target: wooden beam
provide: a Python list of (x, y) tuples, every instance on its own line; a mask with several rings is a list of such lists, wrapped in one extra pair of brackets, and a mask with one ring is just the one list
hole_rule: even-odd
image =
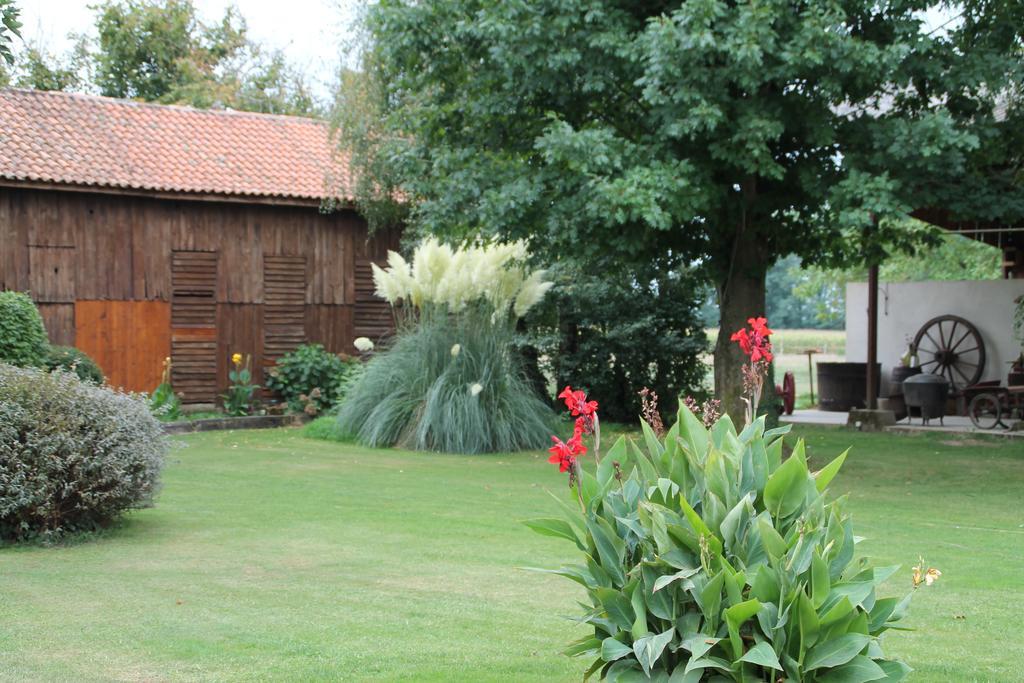
[[(324, 200), (317, 198), (311, 198), (235, 195), (211, 193), (159, 191), (94, 185), (79, 185), (51, 182), (39, 182), (15, 180), (0, 178), (0, 187), (73, 192), (123, 196), (133, 196), (167, 200), (231, 203), (254, 205), (289, 206), (320, 208)], [(338, 203), (338, 209), (354, 209), (354, 202), (347, 200)]]
[(877, 264), (873, 264), (869, 267), (868, 276), (868, 289), (867, 364), (866, 409), (871, 410), (877, 409), (877, 398), (879, 390), (874, 372), (877, 361), (877, 330), (878, 308), (878, 284), (879, 268)]

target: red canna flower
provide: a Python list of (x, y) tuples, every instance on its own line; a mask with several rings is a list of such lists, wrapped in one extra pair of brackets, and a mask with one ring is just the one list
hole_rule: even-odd
[(771, 362), (773, 358), (769, 337), (774, 333), (768, 328), (766, 317), (748, 318), (749, 330), (744, 328), (735, 332), (729, 339), (738, 343), (743, 353), (751, 358), (751, 362), (755, 363), (762, 362)]
[(745, 355), (751, 355), (752, 349), (751, 343), (746, 329), (741, 329), (731, 335), (730, 340), (738, 343), (742, 351)]
[(566, 386), (564, 390), (557, 397), (564, 399), (567, 408), (573, 417), (582, 415), (587, 416), (591, 415), (597, 411), (598, 405), (597, 401), (587, 401), (585, 392), (579, 390), (573, 391), (570, 386)]

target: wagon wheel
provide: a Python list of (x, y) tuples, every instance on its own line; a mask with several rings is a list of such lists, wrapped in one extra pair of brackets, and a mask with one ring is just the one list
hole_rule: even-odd
[(971, 401), (968, 408), (968, 414), (973, 425), (980, 429), (992, 429), (1001, 424), (1001, 417), (1002, 409), (999, 397), (992, 393), (983, 393), (975, 396)]
[(958, 316), (944, 315), (932, 319), (925, 323), (914, 338), (914, 346), (920, 360), (920, 366), (923, 372), (942, 375), (949, 380), (951, 388), (961, 390), (978, 382), (984, 370), (986, 355), (984, 344), (976, 327), (968, 321)]

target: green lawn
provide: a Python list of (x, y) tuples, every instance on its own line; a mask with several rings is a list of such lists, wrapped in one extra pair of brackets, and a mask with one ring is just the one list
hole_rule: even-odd
[[(563, 478), (538, 454), (468, 457), (377, 451), (306, 439), (296, 430), (191, 434), (172, 457), (157, 508), (132, 514), (121, 527), (89, 541), (61, 547), (22, 547), (0, 550), (0, 679), (7, 681), (333, 680), (344, 679), (496, 681), (578, 680), (583, 664), (557, 654), (574, 635), (574, 626), (559, 616), (576, 613), (577, 586), (565, 579), (519, 571), (518, 566), (551, 566), (574, 559), (570, 545), (531, 533), (517, 521), (556, 509), (544, 488), (563, 494)], [(915, 681), (1011, 681), (1024, 679), (1024, 508), (1024, 444), (929, 437), (880, 435), (805, 429), (813, 463), (820, 465), (851, 443), (855, 447), (833, 489), (850, 491), (862, 550), (884, 564), (904, 564), (888, 590), (902, 595), (910, 586), (909, 569), (920, 554), (945, 573), (938, 584), (917, 594), (908, 624), (918, 631), (887, 635), (887, 649), (916, 668)]]

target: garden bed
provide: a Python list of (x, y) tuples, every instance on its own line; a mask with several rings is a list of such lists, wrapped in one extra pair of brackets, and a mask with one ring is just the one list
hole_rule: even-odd
[(288, 415), (266, 415), (252, 416), (207, 418), (194, 420), (183, 420), (166, 423), (163, 428), (167, 434), (179, 434), (195, 432), (244, 429), (262, 429), (295, 426), (301, 426), (310, 419), (306, 415), (290, 414)]

